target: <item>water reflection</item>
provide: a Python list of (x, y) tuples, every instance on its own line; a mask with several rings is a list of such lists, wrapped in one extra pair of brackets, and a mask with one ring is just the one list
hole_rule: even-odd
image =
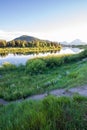
[(35, 57), (39, 57), (42, 56), (40, 57), (45, 56), (52, 55), (67, 54), (74, 54), (78, 53), (82, 51), (82, 49), (76, 48), (68, 48), (66, 47), (65, 49), (65, 47), (60, 50), (62, 51), (56, 51), (44, 52), (44, 51), (40, 53), (39, 52), (31, 53), (33, 52), (29, 53), (23, 53), (25, 54), (17, 53), (10, 54), (6, 53), (0, 54), (0, 65), (1, 65), (5, 62), (9, 62), (16, 65), (23, 64), (25, 64), (27, 60)]
[(2, 57), (2, 58), (7, 56), (9, 54), (7, 53), (0, 53), (0, 57)]
[[(23, 53), (19, 52), (15, 52), (11, 53), (15, 56), (16, 55), (23, 55), (21, 54), (26, 55), (33, 55), (31, 54), (35, 55), (34, 54), (38, 55), (40, 53), (44, 54), (48, 52), (52, 53), (50, 54), (55, 53), (60, 51), (55, 51), (51, 50), (53, 51), (49, 51), (45, 52), (44, 51), (40, 52), (39, 51), (33, 52), (29, 52)], [(5, 53), (0, 53), (0, 57), (2, 57), (2, 58), (7, 56), (8, 55), (10, 54), (6, 52), (7, 53), (3, 52)]]

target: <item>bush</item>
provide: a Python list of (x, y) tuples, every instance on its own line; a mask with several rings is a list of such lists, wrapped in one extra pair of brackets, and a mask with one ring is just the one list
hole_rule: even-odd
[(30, 73), (31, 74), (35, 74), (42, 73), (48, 68), (49, 69), (50, 68), (54, 68), (62, 65), (68, 63), (70, 63), (82, 60), (82, 59), (87, 57), (87, 50), (84, 50), (84, 51), (78, 54), (70, 55), (66, 56), (68, 55), (58, 57), (58, 56), (47, 57), (43, 58), (32, 59), (27, 61), (26, 66), (26, 72)]
[(4, 62), (2, 66), (3, 69), (7, 70), (11, 70), (16, 68), (16, 66), (8, 62)]
[(43, 73), (44, 70), (45, 72), (46, 68), (46, 64), (44, 60), (40, 59), (32, 59), (28, 61), (27, 60), (26, 67), (26, 72), (30, 73), (28, 74), (32, 74), (35, 73), (33, 74)]
[(45, 58), (46, 64), (46, 65), (48, 68), (52, 68), (63, 65), (63, 64), (68, 63), (74, 62), (82, 60), (82, 59), (87, 57), (87, 50), (86, 50), (82, 51), (82, 52), (78, 54), (70, 55), (67, 56), (67, 55), (59, 57), (49, 57)]
[(73, 61), (78, 61), (78, 55), (72, 55), (70, 56), (65, 56), (64, 58), (64, 62), (66, 63), (75, 62)]
[(79, 54), (79, 56), (82, 58), (80, 59), (84, 58), (87, 58), (87, 49), (86, 49)]
[(61, 65), (65, 62), (64, 61), (63, 57), (50, 57), (45, 59), (46, 65), (48, 68), (53, 68)]

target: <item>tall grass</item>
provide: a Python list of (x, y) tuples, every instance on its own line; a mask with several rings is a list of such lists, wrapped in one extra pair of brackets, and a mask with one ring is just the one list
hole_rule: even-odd
[[(84, 51), (78, 54), (70, 55), (58, 56), (54, 56), (42, 58), (39, 58), (28, 60), (26, 64), (26, 71), (32, 73), (32, 74), (36, 74), (36, 70), (38, 74), (39, 72), (40, 74), (40, 69), (42, 73), (43, 72), (45, 72), (43, 71), (49, 68), (54, 68), (60, 66), (64, 64), (75, 62), (82, 60), (82, 59), (87, 57), (87, 50), (84, 50)], [(41, 65), (41, 69), (40, 67)]]
[(76, 96), (72, 99), (67, 97), (62, 97), (58, 98), (51, 96), (48, 97), (41, 101), (25, 101), (21, 103), (10, 104), (6, 106), (1, 106), (0, 109), (0, 130), (87, 130), (87, 108), (87, 98)]

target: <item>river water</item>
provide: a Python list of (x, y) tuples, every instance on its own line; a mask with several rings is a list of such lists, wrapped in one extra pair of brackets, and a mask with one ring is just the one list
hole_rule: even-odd
[(79, 52), (83, 51), (83, 49), (75, 48), (65, 47), (60, 50), (62, 51), (56, 52), (52, 52), (54, 53), (48, 52), (44, 53), (34, 54), (22, 55), (24, 54), (19, 55), (15, 54), (16, 55), (12, 54), (8, 54), (8, 55), (4, 57), (0, 56), (0, 65), (1, 65), (6, 62), (9, 62), (13, 64), (18, 65), (23, 64), (23, 66), (26, 62), (28, 60), (32, 58), (45, 56), (54, 55), (67, 54), (72, 54), (81, 53)]

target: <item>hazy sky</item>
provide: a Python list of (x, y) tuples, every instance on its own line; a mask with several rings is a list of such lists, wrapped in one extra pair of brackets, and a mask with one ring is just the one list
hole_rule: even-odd
[(15, 37), (22, 35), (31, 35), (39, 38), (51, 40), (56, 41), (71, 41), (78, 38), (82, 40), (87, 42), (87, 0), (0, 0), (0, 39), (4, 39), (9, 40), (13, 39)]

